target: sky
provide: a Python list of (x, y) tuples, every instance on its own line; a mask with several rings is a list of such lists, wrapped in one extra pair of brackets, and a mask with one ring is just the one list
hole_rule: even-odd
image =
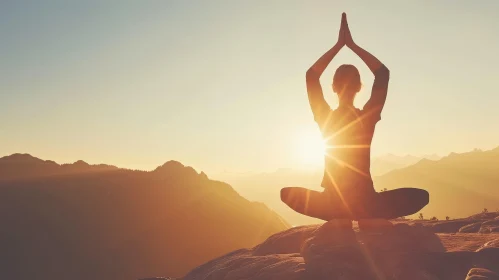
[[(305, 84), (305, 72), (321, 55), (336, 43), (341, 15), (346, 11), (354, 41), (379, 58), (391, 71), (388, 96), (381, 122), (377, 125), (372, 147), (373, 156), (389, 153), (419, 155), (469, 151), (475, 148), (490, 149), (499, 146), (498, 114), (499, 96), (497, 80), (499, 76), (499, 1), (332, 1), (257, 0), (249, 1), (43, 1), (0, 1), (0, 156), (20, 152), (62, 163), (84, 160), (90, 163), (106, 163), (129, 168), (150, 170), (172, 159), (208, 172), (231, 171), (262, 171), (322, 164), (321, 155), (309, 156), (320, 134), (308, 105)], [(337, 56), (321, 79), (326, 98), (333, 108), (338, 104), (330, 86), (334, 69), (345, 62), (359, 67), (364, 86), (355, 103), (361, 108), (368, 98), (373, 78), (367, 67), (346, 47)]]

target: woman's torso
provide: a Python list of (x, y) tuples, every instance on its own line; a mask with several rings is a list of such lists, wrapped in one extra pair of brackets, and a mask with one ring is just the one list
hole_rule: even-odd
[(334, 110), (331, 110), (329, 118), (323, 123), (319, 124), (321, 132), (327, 146), (325, 158), (325, 170), (323, 180), (321, 185), (325, 188), (334, 188), (340, 190), (345, 190), (355, 186), (359, 188), (363, 186), (369, 186), (372, 190), (372, 181), (370, 171), (370, 149), (376, 123), (379, 119), (359, 109), (352, 107), (340, 107)]

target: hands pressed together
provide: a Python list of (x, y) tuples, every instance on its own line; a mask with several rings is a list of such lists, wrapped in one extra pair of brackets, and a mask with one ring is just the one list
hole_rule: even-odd
[(346, 13), (342, 13), (342, 17), (341, 22), (339, 33), (338, 40), (336, 44), (342, 47), (346, 45), (350, 48), (351, 48), (356, 45), (355, 44), (352, 37), (348, 24), (346, 16)]
[[(342, 13), (342, 17), (341, 22), (337, 43), (314, 63), (307, 72), (307, 76), (309, 80), (313, 80), (314, 84), (322, 74), (329, 64), (340, 50), (346, 45), (358, 56), (364, 61), (374, 75), (376, 76), (377, 71), (384, 65), (375, 57), (367, 51), (362, 48), (355, 43), (352, 37), (348, 24), (347, 20), (346, 13)], [(385, 66), (386, 71), (388, 74), (388, 70)]]

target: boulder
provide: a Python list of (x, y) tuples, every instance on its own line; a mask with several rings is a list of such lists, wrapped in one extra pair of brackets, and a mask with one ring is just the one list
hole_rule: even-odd
[(480, 229), (482, 225), (482, 222), (478, 222), (470, 224), (469, 224), (460, 228), (458, 232), (463, 233), (475, 233), (479, 232)]
[(296, 227), (271, 236), (265, 241), (259, 245), (254, 248), (253, 255), (260, 256), (272, 254), (285, 254), (300, 253), (301, 247), (305, 240), (311, 237), (316, 230), (317, 230), (317, 226), (302, 226)]
[(242, 249), (226, 255), (198, 267), (193, 270), (182, 279), (187, 280), (191, 279), (202, 280), (215, 280), (224, 279), (228, 280), (235, 279), (257, 280), (274, 279), (299, 280), (304, 279), (305, 272), (303, 258), (298, 254), (271, 254), (263, 256), (253, 256), (252, 250)]
[(441, 221), (437, 222), (431, 225), (431, 229), (436, 233), (453, 233), (457, 232), (463, 227), (473, 223), (473, 220), (465, 219), (455, 219), (457, 220)]
[(496, 219), (492, 220), (491, 220), (483, 222), (479, 231), (481, 233), (490, 233), (499, 232), (499, 220), (494, 220)]
[(499, 280), (499, 274), (490, 270), (482, 268), (472, 268), (467, 275), (466, 279), (464, 280)]
[(499, 272), (499, 238), (492, 240), (487, 242), (482, 246), (476, 250), (477, 253), (475, 257), (474, 263), (479, 267), (489, 269), (497, 273)]
[(494, 219), (498, 217), (499, 217), (499, 212), (481, 212), (483, 213), (476, 214), (469, 217), (468, 219), (477, 220), (489, 220)]

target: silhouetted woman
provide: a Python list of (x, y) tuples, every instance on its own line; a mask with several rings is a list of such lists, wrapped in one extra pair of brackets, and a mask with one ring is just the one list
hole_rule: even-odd
[[(381, 114), (386, 98), (390, 73), (387, 67), (371, 54), (359, 46), (354, 42), (349, 29), (345, 12), (343, 14), (337, 43), (318, 60), (306, 73), (306, 81), (310, 105), (315, 119), (320, 129), (327, 146), (325, 158), (325, 170), (321, 186), (326, 190), (322, 193), (298, 187), (284, 188), (281, 192), (281, 199), (294, 210), (303, 214), (325, 220), (338, 219), (347, 219), (354, 220), (382, 218), (387, 219), (409, 215), (417, 212), (428, 203), (428, 193), (423, 190), (407, 188), (384, 192), (378, 194), (374, 188), (370, 172), (370, 148), (376, 124), (381, 118)], [(339, 97), (339, 106), (334, 110), (330, 108), (324, 98), (319, 79), (321, 75), (338, 52), (345, 44), (364, 61), (375, 77), (370, 99), (362, 109), (354, 108), (354, 98), (362, 87), (359, 72), (355, 66), (347, 64), (341, 65), (336, 71), (333, 78), (332, 89)]]

